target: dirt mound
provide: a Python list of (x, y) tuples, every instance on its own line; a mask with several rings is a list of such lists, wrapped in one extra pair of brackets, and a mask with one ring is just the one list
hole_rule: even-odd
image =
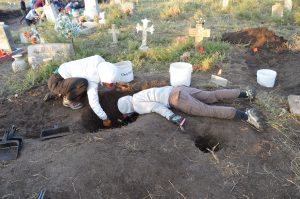
[(280, 53), (288, 50), (288, 45), (287, 40), (286, 40), (282, 37), (278, 36), (272, 31), (268, 30), (265, 26), (261, 28), (251, 28), (235, 32), (224, 33), (222, 36), (222, 41), (227, 41), (233, 44), (244, 44), (249, 45), (251, 49), (256, 48), (260, 48), (267, 49)]

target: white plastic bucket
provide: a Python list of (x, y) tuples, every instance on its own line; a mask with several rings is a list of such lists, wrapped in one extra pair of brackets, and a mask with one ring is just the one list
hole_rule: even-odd
[(191, 74), (193, 69), (191, 64), (184, 62), (176, 62), (171, 64), (169, 69), (170, 75), (170, 82), (172, 86), (182, 86), (180, 85), (190, 86), (191, 82)]
[(123, 62), (114, 63), (117, 69), (117, 82), (124, 82), (126, 83), (132, 81), (134, 77), (133, 72), (132, 66), (132, 62), (130, 61), (121, 61)]
[(262, 69), (257, 71), (257, 83), (263, 86), (271, 88), (274, 86), (277, 74), (277, 72), (273, 70), (267, 69)]

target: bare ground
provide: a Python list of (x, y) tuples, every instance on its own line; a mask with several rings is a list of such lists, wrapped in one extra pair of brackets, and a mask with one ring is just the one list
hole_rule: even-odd
[[(2, 131), (14, 124), (19, 128), (18, 133), (24, 136), (24, 146), (18, 159), (13, 161), (0, 163), (0, 198), (34, 198), (41, 189), (46, 188), (46, 198), (149, 198), (239, 198), (300, 198), (300, 193), (298, 187), (290, 181), (294, 176), (290, 169), (291, 154), (281, 148), (274, 139), (279, 133), (275, 129), (269, 128), (262, 132), (258, 132), (247, 124), (239, 121), (186, 116), (188, 123), (185, 133), (180, 132), (175, 126), (156, 114), (150, 114), (139, 116), (137, 120), (127, 126), (119, 128), (101, 130), (94, 133), (89, 133), (82, 127), (82, 114), (86, 109), (73, 111), (62, 106), (59, 98), (47, 102), (43, 102), (43, 97), (48, 91), (46, 85), (33, 89), (15, 98), (2, 98), (0, 105), (0, 127)], [(256, 85), (259, 92), (281, 95), (285, 97), (289, 94), (300, 94), (299, 64), (300, 54), (288, 52), (280, 54), (263, 50), (254, 55), (243, 48), (233, 48), (233, 50), (225, 61), (219, 65), (223, 70), (223, 76), (232, 82), (230, 87), (244, 88), (250, 84)], [(260, 68), (270, 68), (278, 72), (278, 81), (273, 89), (263, 88), (256, 84), (256, 70)], [(73, 133), (68, 136), (41, 142), (37, 137), (42, 129), (51, 127), (56, 124), (69, 126)], [(211, 73), (195, 73), (192, 78), (192, 87), (206, 88)], [(163, 79), (168, 80), (168, 74), (137, 74), (136, 81), (155, 79)], [(227, 104), (242, 109), (248, 107), (257, 106), (252, 103), (239, 100)], [(207, 152), (207, 148), (211, 149), (217, 145), (215, 152)], [(0, 64), (0, 71), (5, 70), (6, 64)], [(299, 138), (295, 137), (295, 142), (299, 144)], [(300, 129), (298, 124), (294, 129)], [(203, 148), (204, 152), (198, 149)]]

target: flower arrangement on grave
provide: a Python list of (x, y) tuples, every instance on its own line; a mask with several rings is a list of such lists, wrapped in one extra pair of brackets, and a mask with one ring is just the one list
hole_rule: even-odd
[[(36, 44), (40, 42), (40, 37), (38, 32), (36, 28), (34, 27), (30, 30), (32, 31), (27, 31), (22, 33), (23, 37), (23, 41), (27, 43), (29, 43)], [(22, 38), (21, 39), (22, 41)]]
[(31, 36), (31, 33), (27, 31), (28, 32), (24, 32), (23, 34), (26, 39), (29, 40)]
[(8, 53), (1, 49), (0, 50), (0, 57), (4, 57), (8, 55)]
[(184, 52), (183, 55), (180, 56), (180, 61), (188, 61), (190, 58), (190, 52)]
[(31, 37), (31, 42), (32, 44), (36, 44), (40, 42), (40, 37), (38, 32), (36, 28), (34, 26), (31, 30), (31, 35), (30, 39)]
[(204, 54), (206, 51), (204, 47), (200, 45), (196, 46), (196, 52), (200, 54)]
[(62, 14), (60, 14), (59, 13), (57, 22), (55, 23), (55, 27), (54, 27), (56, 31), (60, 33), (60, 35), (61, 35), (66, 38), (71, 39), (72, 44), (73, 46), (73, 41), (79, 34), (81, 29), (79, 24), (73, 23), (72, 22), (70, 18), (66, 15)]

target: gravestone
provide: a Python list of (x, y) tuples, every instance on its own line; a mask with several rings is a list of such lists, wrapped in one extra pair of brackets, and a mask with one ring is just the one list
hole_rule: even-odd
[(34, 68), (50, 59), (55, 60), (62, 61), (70, 59), (71, 57), (75, 55), (75, 53), (72, 44), (58, 43), (49, 43), (47, 44), (40, 44), (32, 45), (28, 46), (28, 63)]
[(300, 116), (300, 96), (298, 95), (289, 95), (288, 98), (288, 103), (290, 108), (290, 112), (295, 115)]
[(105, 12), (100, 12), (99, 16), (100, 18), (99, 23), (101, 24), (105, 24), (106, 20), (105, 19)]
[(115, 24), (112, 24), (112, 28), (108, 30), (108, 33), (111, 33), (112, 35), (113, 40), (112, 45), (117, 45), (118, 41), (117, 34), (120, 34), (120, 31), (116, 29)]
[(93, 33), (99, 25), (100, 24), (95, 23), (97, 22), (92, 22), (89, 21), (82, 23), (82, 28), (79, 33), (79, 34), (86, 35)]
[(225, 9), (228, 7), (229, 1), (230, 0), (222, 0), (222, 8)]
[(140, 47), (138, 48), (142, 51), (146, 51), (148, 50), (147, 41), (147, 32), (151, 32), (149, 33), (153, 34), (154, 30), (153, 24), (151, 27), (148, 27), (148, 23), (151, 21), (149, 20), (145, 18), (146, 19), (141, 20), (143, 23), (142, 27), (139, 23), (138, 23), (136, 27), (137, 33), (140, 31), (142, 31), (142, 43)]
[(114, 0), (113, 3), (116, 4), (122, 4), (124, 2), (121, 0)]
[(84, 0), (85, 5), (85, 9), (84, 14), (89, 20), (93, 20), (95, 16), (99, 16), (100, 10), (98, 2), (98, 0)]
[(281, 17), (279, 18), (283, 17), (283, 12), (284, 8), (283, 7), (280, 3), (277, 3), (273, 5), (272, 8), (272, 17)]
[(12, 53), (17, 50), (16, 46), (14, 42), (8, 25), (5, 25), (4, 22), (0, 22), (0, 49), (6, 51), (10, 53)]
[(81, 30), (80, 29), (80, 34), (81, 34), (85, 35), (90, 34), (96, 30), (96, 29), (99, 25), (98, 23), (94, 22), (85, 22), (81, 24), (83, 25), (81, 26), (83, 26)]
[(58, 11), (54, 5), (52, 4), (47, 4), (43, 7), (44, 11), (44, 12), (48, 21), (51, 22), (55, 23), (58, 18)]
[(285, 0), (284, 3), (284, 7), (287, 11), (291, 11), (292, 9), (292, 0)]
[(204, 29), (202, 23), (198, 23), (197, 25), (196, 23), (196, 28), (190, 28), (189, 31), (189, 36), (195, 37), (195, 46), (201, 45), (204, 38), (205, 37), (210, 37), (210, 29)]

